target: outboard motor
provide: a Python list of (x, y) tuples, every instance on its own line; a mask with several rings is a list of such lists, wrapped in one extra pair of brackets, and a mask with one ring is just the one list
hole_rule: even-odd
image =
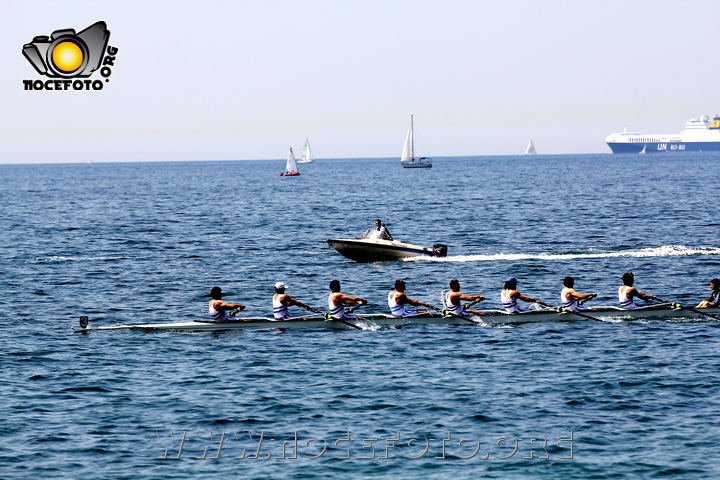
[(447, 245), (443, 244), (433, 244), (433, 249), (437, 251), (439, 255), (439, 257), (446, 257), (448, 248)]

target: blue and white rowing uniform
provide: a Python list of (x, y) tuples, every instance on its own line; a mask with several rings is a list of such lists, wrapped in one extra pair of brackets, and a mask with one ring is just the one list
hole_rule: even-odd
[(228, 316), (225, 310), (221, 308), (216, 310), (213, 305), (214, 300), (209, 301), (209, 307), (208, 311), (212, 318), (214, 322), (218, 322), (219, 323), (232, 321), (234, 320), (232, 317)]
[(633, 287), (631, 287), (624, 285), (619, 287), (618, 294), (619, 302), (622, 309), (630, 310), (639, 308), (639, 306), (635, 303), (633, 299), (628, 298), (626, 292)]
[(394, 290), (389, 293), (388, 298), (388, 304), (390, 308), (392, 315), (396, 317), (400, 317), (415, 316), (420, 314), (416, 311), (407, 311), (404, 304), (398, 304), (396, 301), (396, 297), (400, 292)]
[(708, 300), (708, 302), (709, 302), (717, 306), (720, 305), (720, 290), (714, 290)]
[(275, 319), (282, 320), (289, 318), (290, 316), (287, 305), (282, 304), (280, 300), (286, 295), (284, 294), (279, 294), (275, 293), (273, 297), (273, 303), (272, 301), (273, 309), (273, 314)]
[(567, 300), (566, 293), (569, 291), (574, 291), (574, 289), (565, 286), (561, 292), (560, 296), (562, 305), (565, 309), (570, 311), (589, 310), (589, 308), (584, 306), (579, 305), (577, 299), (573, 297), (569, 300)]
[(514, 290), (503, 290), (500, 295), (501, 299), (501, 303), (502, 303), (507, 313), (522, 313), (528, 311), (528, 310), (520, 308), (517, 304), (517, 300), (510, 297), (510, 293)]
[(445, 299), (445, 303), (447, 308), (452, 314), (457, 315), (466, 316), (470, 316), (474, 315), (473, 313), (468, 310), (467, 311), (460, 301), (457, 305), (452, 304), (451, 299), (451, 295), (453, 292), (452, 290), (446, 293)]
[(333, 297), (337, 292), (333, 292), (329, 295), (328, 302), (328, 307), (330, 314), (333, 318), (344, 319), (356, 319), (357, 316), (346, 313), (342, 302), (339, 306), (335, 305), (333, 301)]

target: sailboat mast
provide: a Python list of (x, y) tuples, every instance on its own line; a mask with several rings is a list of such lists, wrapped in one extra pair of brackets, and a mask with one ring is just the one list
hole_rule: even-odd
[(415, 160), (414, 155), (414, 136), (413, 119), (413, 115), (411, 115), (411, 161), (413, 161)]

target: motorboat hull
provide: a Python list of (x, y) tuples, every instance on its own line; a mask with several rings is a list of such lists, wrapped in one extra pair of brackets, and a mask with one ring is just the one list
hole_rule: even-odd
[(359, 262), (390, 261), (399, 259), (424, 255), (434, 257), (440, 257), (446, 255), (446, 249), (425, 247), (409, 244), (403, 242), (378, 239), (328, 239), (326, 242), (344, 256), (352, 260)]

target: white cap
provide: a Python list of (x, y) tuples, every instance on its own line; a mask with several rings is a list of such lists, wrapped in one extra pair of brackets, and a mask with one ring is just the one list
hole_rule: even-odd
[(281, 282), (277, 282), (275, 285), (275, 288), (278, 289), (284, 289), (288, 288), (287, 285)]

